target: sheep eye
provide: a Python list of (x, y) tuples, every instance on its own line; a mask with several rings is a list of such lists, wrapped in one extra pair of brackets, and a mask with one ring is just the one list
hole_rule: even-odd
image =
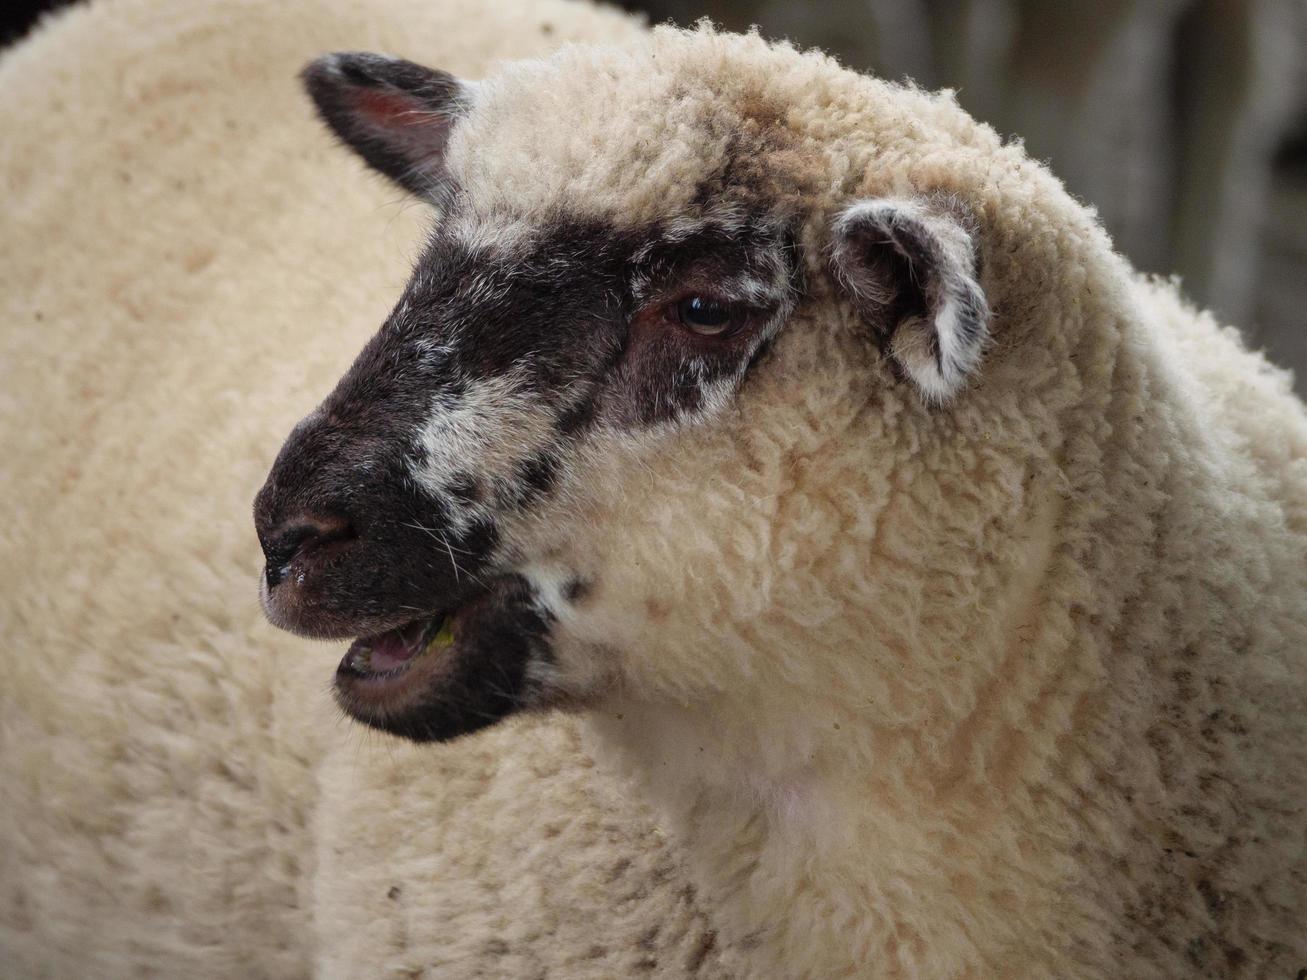
[(676, 306), (676, 318), (686, 328), (698, 334), (711, 336), (724, 333), (733, 326), (734, 319), (731, 309), (725, 304), (700, 296), (694, 296), (681, 300)]

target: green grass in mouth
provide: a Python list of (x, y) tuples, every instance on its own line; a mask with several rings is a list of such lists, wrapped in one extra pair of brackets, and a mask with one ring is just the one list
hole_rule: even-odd
[(448, 616), (442, 623), (439, 629), (428, 642), (426, 648), (427, 652), (448, 648), (456, 641), (452, 629), (450, 620)]

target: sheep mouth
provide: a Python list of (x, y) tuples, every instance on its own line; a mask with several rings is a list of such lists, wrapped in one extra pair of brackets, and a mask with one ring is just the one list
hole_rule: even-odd
[(543, 640), (549, 624), (523, 577), (511, 573), (498, 578), (454, 607), (386, 631), (354, 640), (336, 668), (335, 701), (349, 716), (372, 727), (416, 741), (442, 741), (482, 728), (528, 705), (535, 697), (527, 666), (547, 655)]
[(443, 613), (430, 617), (417, 620), (374, 636), (357, 638), (349, 647), (338, 668), (338, 672), (363, 682), (377, 682), (396, 677), (410, 668), (416, 658), (433, 655), (453, 644), (454, 640), (448, 613)]
[(441, 612), (374, 635), (362, 636), (352, 642), (337, 666), (334, 682), (336, 702), (354, 719), (384, 730), (394, 730), (396, 723), (420, 710), (423, 704), (435, 700), (442, 689), (451, 687), (451, 675), (459, 652), (452, 625), (453, 613)]

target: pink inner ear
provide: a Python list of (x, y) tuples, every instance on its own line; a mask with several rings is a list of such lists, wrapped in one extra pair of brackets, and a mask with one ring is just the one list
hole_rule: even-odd
[(350, 93), (353, 109), (358, 118), (381, 138), (408, 158), (412, 170), (416, 171), (428, 168), (441, 158), (452, 121), (448, 115), (423, 107), (422, 103), (404, 93), (374, 89), (360, 89)]
[(433, 122), (433, 114), (422, 110), (412, 98), (401, 94), (373, 89), (362, 89), (351, 92), (356, 112), (375, 126), (382, 129), (391, 129), (402, 126), (413, 126)]

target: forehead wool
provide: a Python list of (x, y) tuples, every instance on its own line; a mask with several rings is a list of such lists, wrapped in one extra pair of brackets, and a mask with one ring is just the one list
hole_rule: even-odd
[(929, 95), (850, 72), (825, 55), (765, 42), (755, 35), (722, 35), (706, 26), (691, 32), (666, 27), (622, 48), (567, 47), (549, 59), (508, 65), (478, 86), (471, 112), (455, 129), (446, 163), (474, 210), (483, 215), (564, 213), (635, 222), (669, 218), (748, 194), (744, 203), (812, 209), (860, 186), (873, 160), (920, 158), (941, 147), (979, 141), (996, 145), (992, 132), (964, 116), (948, 94)]

